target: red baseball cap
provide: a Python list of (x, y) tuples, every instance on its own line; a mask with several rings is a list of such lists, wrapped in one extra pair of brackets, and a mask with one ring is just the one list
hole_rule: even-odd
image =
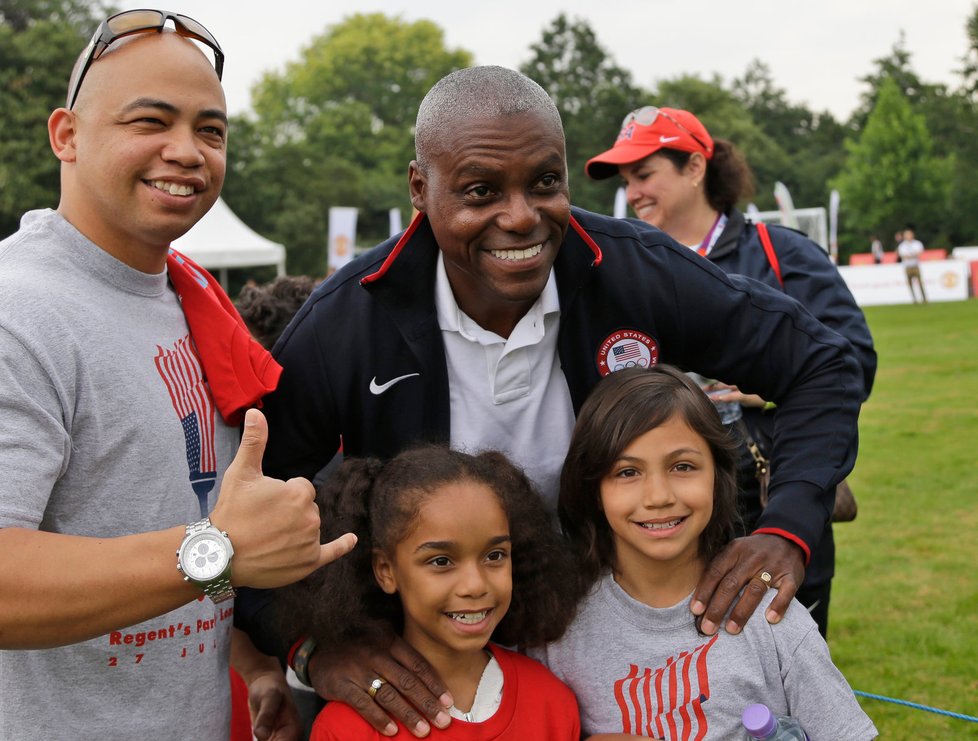
[(692, 113), (679, 109), (645, 106), (629, 113), (623, 121), (621, 130), (613, 147), (589, 160), (584, 167), (587, 175), (594, 179), (605, 179), (618, 173), (618, 166), (638, 161), (664, 148), (688, 152), (700, 152), (708, 160), (713, 157), (714, 143), (707, 130)]

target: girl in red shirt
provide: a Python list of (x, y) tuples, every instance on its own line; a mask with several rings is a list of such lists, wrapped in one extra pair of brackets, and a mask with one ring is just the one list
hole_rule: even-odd
[[(404, 452), (385, 465), (376, 460), (347, 460), (319, 495), (326, 539), (336, 529), (355, 532), (360, 540), (354, 552), (290, 589), (293, 627), (314, 638), (318, 647), (358, 641), (392, 641), (391, 628), (428, 661), (448, 687), (454, 701), (451, 724), (445, 729), (432, 728), (430, 738), (466, 741), (525, 739), (579, 741), (579, 713), (574, 695), (542, 665), (501, 645), (540, 645), (559, 636), (572, 618), (577, 582), (565, 547), (549, 514), (524, 475), (500, 453), (488, 452), (475, 456), (430, 445)], [(386, 739), (348, 705), (329, 702), (314, 722), (311, 741)], [(377, 677), (365, 691), (372, 696), (384, 692), (385, 678)], [(394, 739), (415, 737), (399, 724)]]

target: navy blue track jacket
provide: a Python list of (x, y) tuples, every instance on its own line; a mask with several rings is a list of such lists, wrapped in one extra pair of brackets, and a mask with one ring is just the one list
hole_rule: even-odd
[[(576, 412), (601, 375), (600, 349), (615, 333), (630, 331), (654, 341), (658, 360), (727, 381), (776, 402), (771, 503), (759, 526), (781, 530), (808, 552), (819, 536), (832, 499), (824, 494), (846, 475), (854, 462), (858, 408), (865, 395), (864, 378), (849, 342), (814, 319), (804, 308), (778, 291), (723, 272), (653, 227), (573, 209), (575, 225), (569, 230), (554, 265), (561, 309), (558, 352)], [(274, 353), (285, 368), (277, 391), (266, 397), (265, 410), (270, 430), (264, 470), (271, 476), (313, 476), (332, 458), (342, 434), (345, 455), (387, 458), (418, 441), (448, 441), (450, 423), (448, 377), (434, 300), (437, 245), (424, 216), (399, 240), (391, 239), (355, 261), (320, 285), (281, 337)], [(379, 396), (370, 392), (370, 384), (416, 373)]]
[[(603, 372), (616, 337), (635, 338), (653, 359), (737, 384), (742, 390), (776, 402), (771, 502), (758, 523), (759, 530), (788, 537), (810, 556), (830, 515), (833, 487), (850, 471), (855, 456), (857, 411), (864, 395), (863, 376), (849, 341), (815, 320), (805, 308), (779, 291), (741, 276), (729, 276), (661, 231), (640, 222), (610, 218), (574, 208), (571, 224), (554, 264), (561, 314), (557, 349), (576, 413)], [(264, 409), (270, 427), (263, 471), (272, 477), (312, 477), (330, 460), (342, 439), (344, 455), (390, 457), (415, 442), (447, 442), (450, 429), (448, 374), (434, 300), (437, 245), (426, 218), (421, 215), (399, 239), (393, 238), (358, 258), (320, 285), (284, 332), (273, 352), (285, 368), (278, 389), (266, 398)], [(409, 376), (379, 395), (370, 390), (400, 376)]]

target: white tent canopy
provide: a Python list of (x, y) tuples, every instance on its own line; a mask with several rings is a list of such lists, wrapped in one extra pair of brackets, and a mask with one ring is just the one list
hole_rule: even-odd
[(268, 239), (255, 232), (237, 217), (220, 197), (210, 211), (185, 235), (173, 242), (171, 246), (211, 272), (218, 271), (222, 285), (227, 286), (227, 269), (266, 265), (276, 265), (277, 275), (285, 275), (285, 247)]

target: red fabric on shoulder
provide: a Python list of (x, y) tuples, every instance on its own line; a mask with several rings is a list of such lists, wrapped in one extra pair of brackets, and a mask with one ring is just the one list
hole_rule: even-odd
[(248, 697), (248, 688), (240, 674), (232, 668), (230, 672), (231, 696), (231, 723), (229, 737), (229, 741), (253, 741), (253, 736)]
[(177, 251), (170, 249), (167, 259), (167, 268), (170, 280), (179, 298), (214, 401), (224, 420), (231, 425), (240, 424), (247, 409), (259, 405), (261, 398), (275, 389), (282, 371), (281, 367), (263, 347), (252, 338), (244, 322), (220, 284), (205, 270)]

